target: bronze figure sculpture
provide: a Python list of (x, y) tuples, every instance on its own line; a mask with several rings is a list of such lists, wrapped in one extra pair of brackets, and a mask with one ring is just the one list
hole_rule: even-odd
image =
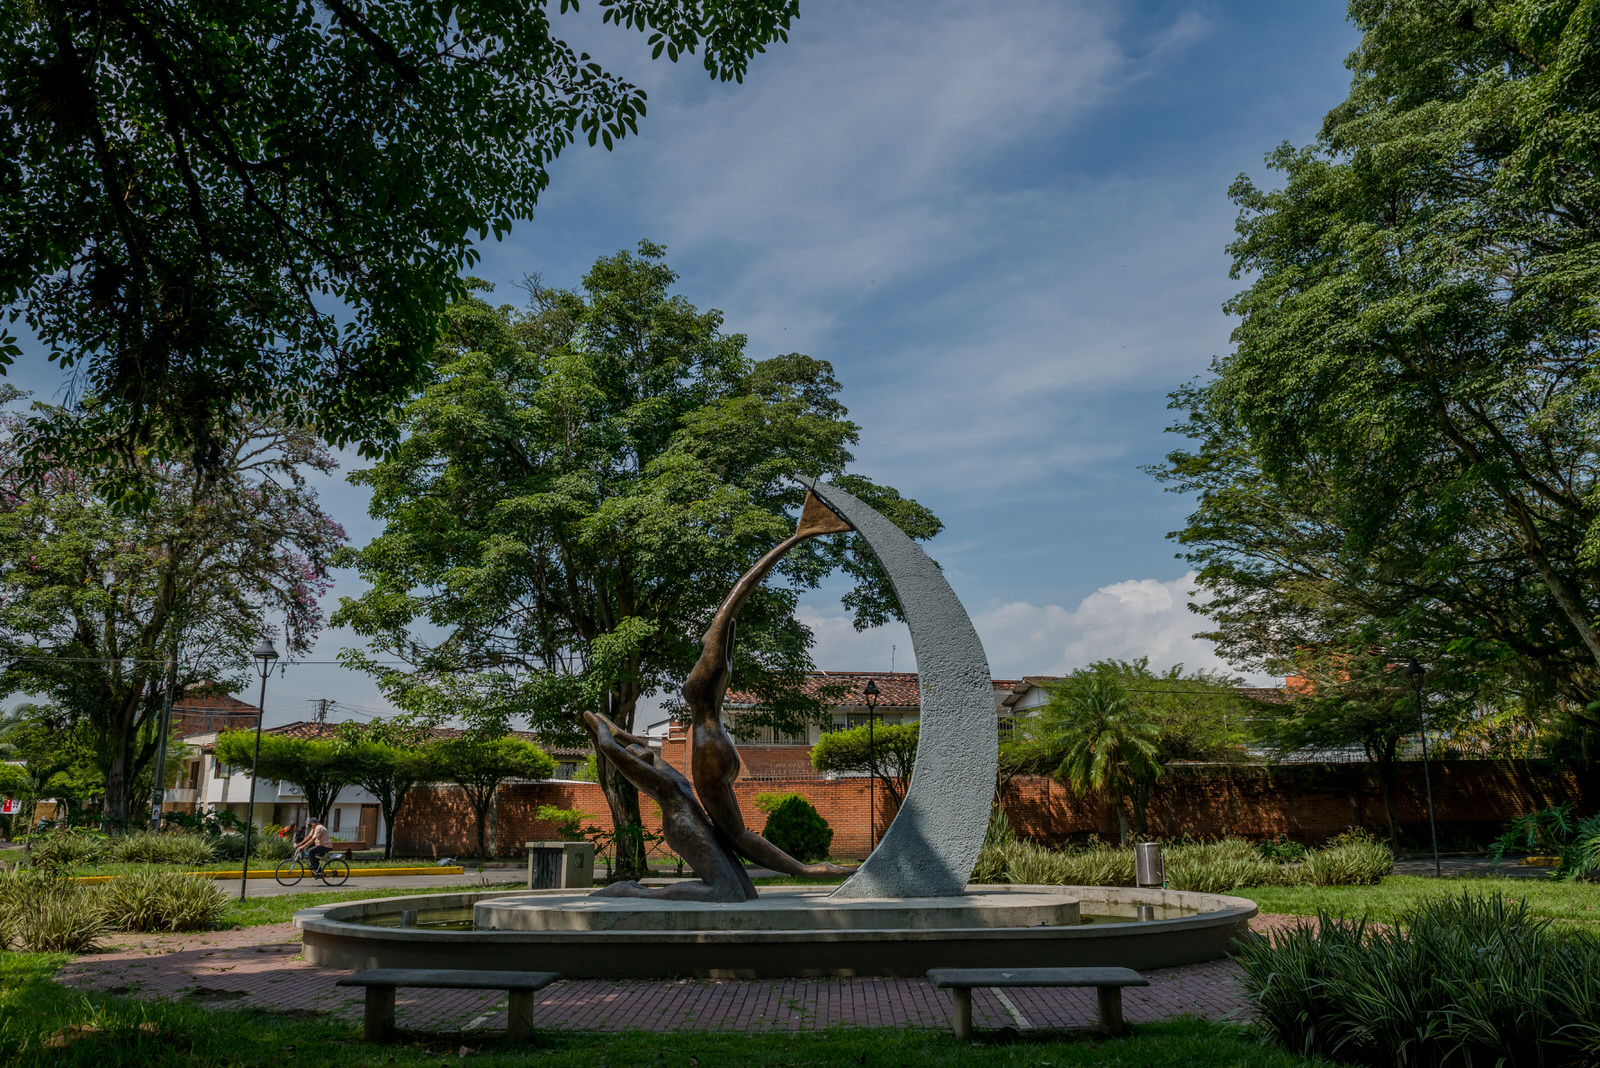
[(721, 707), (731, 676), (735, 623), (739, 610), (771, 569), (792, 547), (809, 538), (854, 530), (814, 494), (808, 492), (796, 532), (767, 553), (739, 579), (719, 607), (702, 640), (702, 652), (681, 690), (691, 713), (691, 769), (694, 787), (641, 740), (623, 731), (601, 714), (584, 713), (600, 752), (639, 790), (656, 800), (662, 809), (664, 834), (670, 847), (690, 865), (700, 880), (667, 887), (646, 887), (634, 882), (615, 883), (598, 892), (601, 896), (640, 897), (713, 901), (747, 901), (757, 895), (738, 857), (799, 878), (846, 874), (856, 870), (829, 863), (802, 863), (746, 826), (732, 786), (741, 769), (736, 747), (721, 723)]

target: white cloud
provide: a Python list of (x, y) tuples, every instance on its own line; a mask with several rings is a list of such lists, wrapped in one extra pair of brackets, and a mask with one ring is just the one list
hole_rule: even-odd
[[(1075, 608), (1015, 601), (975, 613), (972, 620), (983, 642), (996, 678), (1062, 674), (1100, 659), (1148, 657), (1153, 668), (1164, 669), (1180, 662), (1190, 670), (1207, 669), (1234, 672), (1208, 642), (1193, 636), (1207, 621), (1187, 608), (1195, 592), (1194, 572), (1174, 580), (1134, 579), (1104, 586), (1082, 599)], [(803, 606), (799, 617), (817, 634), (814, 661), (825, 670), (887, 670), (890, 643), (898, 644), (897, 669), (914, 669), (908, 633), (902, 624), (856, 633), (846, 617)]]

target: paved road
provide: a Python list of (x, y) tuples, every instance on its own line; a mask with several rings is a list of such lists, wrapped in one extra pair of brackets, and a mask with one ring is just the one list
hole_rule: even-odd
[[(1526, 866), (1519, 863), (1517, 859), (1511, 859), (1501, 864), (1497, 871), (1488, 860), (1482, 857), (1447, 857), (1441, 857), (1439, 866), (1444, 877), (1487, 877), (1491, 876), (1519, 878), (1528, 877), (1546, 877), (1555, 869), (1544, 867)], [(1396, 874), (1431, 876), (1435, 874), (1435, 865), (1432, 856), (1397, 859), (1394, 870)]]

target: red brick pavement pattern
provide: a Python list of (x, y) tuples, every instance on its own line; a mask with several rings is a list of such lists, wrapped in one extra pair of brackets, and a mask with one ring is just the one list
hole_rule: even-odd
[[(941, 1028), (949, 1025), (949, 996), (918, 979), (565, 981), (546, 989), (536, 1015), (541, 1027), (560, 1030), (809, 1030), (836, 1026)], [(362, 991), (333, 985), (346, 971), (313, 967), (301, 958), (298, 930), (285, 923), (229, 932), (144, 938), (76, 959), (57, 975), (67, 986), (146, 998), (187, 999), (212, 1007), (247, 1007), (287, 1013), (326, 1013), (354, 1021), (362, 1014)], [(1124, 1011), (1130, 1022), (1147, 1022), (1186, 1014), (1215, 1019), (1241, 1018), (1248, 1009), (1230, 961), (1147, 971), (1151, 986), (1124, 991)], [(978, 1026), (1087, 1027), (1096, 1019), (1093, 990), (1011, 989), (1004, 992), (1021, 1021), (991, 989), (974, 990), (974, 1023)], [(399, 1026), (417, 1030), (505, 1029), (503, 992), (401, 989), (396, 999)], [(1268, 933), (1293, 921), (1289, 917), (1262, 916), (1253, 925)]]

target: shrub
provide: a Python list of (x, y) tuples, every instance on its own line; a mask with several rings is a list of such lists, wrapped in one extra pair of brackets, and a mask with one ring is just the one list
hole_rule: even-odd
[(179, 872), (149, 872), (120, 877), (101, 887), (101, 907), (107, 923), (120, 929), (138, 931), (186, 931), (214, 926), (228, 905), (228, 895), (216, 886), (211, 879)]
[(1302, 882), (1320, 886), (1376, 884), (1393, 870), (1394, 856), (1388, 845), (1379, 841), (1352, 842), (1309, 852), (1301, 867)]
[(0, 948), (17, 948), (25, 951), (78, 953), (94, 949), (108, 926), (98, 903), (95, 888), (78, 883), (58, 872), (27, 869), (0, 874)]
[(1304, 859), (1307, 849), (1303, 844), (1289, 840), (1286, 835), (1280, 834), (1277, 838), (1256, 844), (1255, 849), (1264, 859), (1277, 862), (1297, 862)]
[(200, 834), (181, 832), (156, 833), (136, 832), (111, 841), (106, 852), (107, 858), (121, 863), (141, 863), (199, 865), (210, 863), (216, 859), (216, 851), (212, 843)]
[(1218, 842), (1175, 845), (1165, 851), (1167, 887), (1174, 890), (1207, 893), (1225, 893), (1244, 886), (1278, 885), (1294, 881), (1293, 870), (1263, 857), (1253, 844), (1241, 839), (1224, 839)]
[(274, 861), (280, 861), (290, 858), (295, 850), (292, 840), (269, 833), (265, 835), (252, 835), (252, 853), (255, 859)]
[(577, 809), (568, 809), (553, 805), (545, 804), (538, 807), (535, 815), (537, 820), (556, 823), (556, 832), (562, 841), (575, 842), (590, 841), (591, 837), (585, 830), (584, 821), (593, 818), (593, 814)]
[(1563, 934), (1531, 916), (1526, 903), (1467, 895), (1428, 902), (1405, 914), (1398, 928), (1370, 927), (1364, 920), (1320, 915), (1268, 940), (1256, 939), (1235, 950), (1260, 1024), (1271, 1039), (1298, 1054), (1366, 1064), (1538, 1064), (1556, 1067), (1594, 1063), (1600, 1052), (1600, 940), (1589, 934)]
[[(1302, 864), (1286, 864), (1267, 859), (1253, 843), (1235, 838), (1203, 843), (1174, 843), (1164, 848), (1168, 889), (1222, 894), (1251, 886), (1292, 885), (1310, 881), (1322, 885), (1350, 885), (1375, 883), (1392, 870), (1394, 857), (1386, 845), (1368, 836), (1353, 836), (1328, 849), (1308, 851)], [(1135, 882), (1133, 849), (1099, 842), (1058, 852), (1026, 840), (985, 844), (973, 873), (973, 881), (1092, 886), (1131, 886)]]
[(229, 832), (209, 840), (217, 860), (243, 860), (245, 847), (245, 840), (243, 834)]
[(802, 862), (811, 862), (826, 859), (835, 833), (811, 804), (798, 794), (782, 795), (770, 808), (763, 809), (769, 815), (762, 835), (771, 843)]
[(80, 829), (58, 829), (31, 837), (29, 845), (29, 853), (33, 864), (40, 868), (59, 868), (98, 861), (106, 855), (108, 841), (106, 836), (98, 832)]

